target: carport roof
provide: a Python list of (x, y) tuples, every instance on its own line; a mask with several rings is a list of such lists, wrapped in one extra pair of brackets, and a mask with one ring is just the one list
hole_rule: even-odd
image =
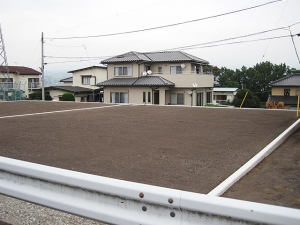
[(99, 92), (101, 88), (99, 88), (95, 90), (88, 88), (81, 87), (75, 86), (52, 86), (44, 88), (47, 90), (51, 89), (56, 90), (61, 90), (70, 92), (75, 93), (91, 92), (95, 91), (93, 92)]
[(146, 77), (130, 78), (113, 78), (102, 82), (97, 84), (97, 86), (174, 86), (176, 85), (172, 82), (159, 76), (144, 76)]

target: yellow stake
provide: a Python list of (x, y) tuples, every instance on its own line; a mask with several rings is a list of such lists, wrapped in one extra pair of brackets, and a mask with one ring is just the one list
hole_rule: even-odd
[(298, 118), (299, 116), (299, 109), (300, 99), (300, 95), (298, 95), (298, 99), (297, 110), (297, 114), (296, 112)]
[(242, 106), (247, 96), (248, 92), (249, 91), (247, 91), (242, 102), (240, 106), (241, 109), (242, 107)]

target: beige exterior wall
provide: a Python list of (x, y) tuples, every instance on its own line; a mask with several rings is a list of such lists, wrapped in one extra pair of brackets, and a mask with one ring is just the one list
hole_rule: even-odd
[[(100, 88), (95, 85), (98, 83), (107, 80), (107, 72), (106, 68), (94, 68), (90, 69), (86, 69), (74, 72), (73, 75), (73, 86), (85, 87), (86, 88), (96, 89)], [(91, 76), (90, 79), (90, 84), (82, 84), (82, 76)]]
[(277, 96), (284, 96), (284, 89), (290, 89), (290, 96), (297, 96), (297, 91), (299, 94), (300, 88), (300, 87), (272, 87), (272, 95)]
[[(28, 97), (31, 92), (36, 90), (37, 89), (33, 89), (31, 90), (28, 86), (28, 78), (32, 78), (39, 79), (39, 75), (22, 75), (11, 73), (9, 73), (9, 78), (12, 78), (14, 83), (20, 84), (20, 90), (23, 90), (25, 94), (26, 97)], [(3, 76), (1, 76), (1, 78), (6, 78)]]
[[(214, 76), (209, 74), (204, 74), (200, 72), (200, 74), (196, 74), (195, 67), (194, 69), (194, 64), (190, 63), (184, 63), (186, 67), (182, 69), (182, 74), (171, 74), (171, 66), (181, 66), (182, 63), (155, 63), (150, 65), (150, 69), (153, 73), (149, 76), (160, 76), (174, 83), (175, 83), (175, 87), (193, 87), (192, 84), (197, 82), (198, 87), (213, 87)], [(140, 77), (145, 70), (145, 66), (148, 64), (143, 64), (139, 65), (136, 63), (131, 63), (129, 64), (123, 63), (121, 64), (109, 64), (107, 68), (108, 70), (108, 79), (116, 78), (119, 77), (123, 78), (128, 77)], [(121, 66), (128, 66), (132, 67), (132, 75), (122, 76), (124, 75), (118, 76), (114, 76), (114, 67), (119, 67)], [(158, 67), (162, 67), (162, 74), (158, 73)]]
[[(131, 78), (138, 77), (142, 76), (144, 70), (146, 72), (146, 66), (150, 66), (150, 70), (152, 71), (152, 74), (146, 76), (160, 76), (174, 83), (176, 87), (160, 87), (155, 91), (159, 91), (159, 105), (166, 105), (171, 104), (171, 93), (180, 93), (184, 94), (184, 105), (190, 106), (193, 105), (193, 106), (197, 105), (197, 92), (201, 92), (203, 100), (202, 101), (203, 105), (207, 104), (206, 99), (207, 92), (211, 92), (211, 100), (213, 97), (211, 89), (213, 87), (214, 77), (212, 74), (202, 74), (202, 68), (199, 69), (200, 74), (196, 74), (195, 65), (191, 63), (185, 63), (184, 62), (185, 66), (182, 70), (182, 74), (171, 74), (171, 66), (181, 66), (182, 63), (167, 63), (143, 64), (139, 65), (136, 63), (131, 63), (109, 64), (107, 68), (108, 75), (108, 79), (117, 78)], [(128, 97), (129, 103), (138, 104), (145, 104), (143, 101), (143, 92), (146, 92), (146, 98), (148, 101), (148, 92), (151, 92), (151, 102), (146, 101), (146, 104), (154, 104), (154, 92), (151, 88), (147, 87), (123, 87), (117, 88), (104, 87), (104, 102), (111, 103), (110, 94), (112, 92), (128, 92)], [(114, 67), (120, 67), (122, 66), (130, 66), (132, 69), (132, 75), (126, 75), (128, 76), (120, 75), (114, 75)], [(162, 73), (158, 73), (158, 67), (162, 67)], [(193, 87), (193, 83), (197, 83), (197, 88)], [(187, 92), (192, 91), (192, 95)]]
[[(111, 92), (128, 92), (128, 100), (129, 104), (154, 104), (154, 92), (155, 91), (148, 87), (111, 87), (113, 88), (106, 87), (104, 90), (104, 103), (111, 103)], [(208, 89), (201, 89), (193, 90), (190, 88), (177, 88), (159, 87), (161, 88), (154, 90), (159, 92), (159, 105), (171, 105), (171, 94), (176, 93), (183, 94), (184, 98), (184, 105), (189, 106), (196, 106), (197, 104), (196, 99), (197, 101), (197, 92), (202, 92), (202, 101), (204, 106), (207, 102), (206, 101), (206, 95), (209, 91), (212, 97), (212, 91)], [(143, 92), (145, 92), (146, 98), (146, 102), (143, 102)], [(148, 102), (148, 92), (150, 92), (150, 102)], [(188, 92), (192, 91), (192, 95)]]
[[(107, 103), (111, 103), (111, 93), (114, 92), (128, 92), (128, 99), (129, 103), (134, 104), (152, 104), (153, 98), (152, 89), (148, 87), (137, 87), (133, 88), (127, 87), (111, 87), (113, 88), (108, 87), (106, 88), (104, 88), (104, 102)], [(143, 92), (145, 92), (146, 98), (146, 102), (143, 102)], [(151, 98), (149, 103), (148, 101), (148, 92), (150, 92), (150, 96)]]
[[(69, 91), (57, 90), (45, 90), (50, 93), (50, 95), (53, 99), (53, 101), (59, 101), (59, 98), (65, 93)], [(84, 93), (79, 93), (81, 94), (75, 94), (75, 102), (81, 102), (81, 97), (88, 97), (88, 94)]]
[(59, 101), (59, 97), (61, 97), (65, 92), (66, 94), (66, 91), (58, 90), (47, 90), (45, 91), (49, 92), (51, 97), (52, 97), (53, 101)]

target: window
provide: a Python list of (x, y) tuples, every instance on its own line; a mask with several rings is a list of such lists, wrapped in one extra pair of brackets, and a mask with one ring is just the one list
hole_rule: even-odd
[(162, 67), (158, 67), (158, 74), (162, 74)]
[(151, 101), (151, 92), (148, 92), (148, 103), (152, 102)]
[(131, 76), (132, 74), (132, 67), (114, 67), (114, 75), (117, 76), (127, 76), (125, 75)]
[(290, 89), (284, 89), (284, 96), (290, 96)]
[(211, 95), (212, 96), (211, 94), (213, 93), (209, 92), (206, 92), (206, 103), (211, 103), (212, 101)]
[(128, 103), (128, 92), (111, 92), (111, 103)]
[(173, 74), (182, 74), (182, 70), (181, 66), (171, 66), (170, 69), (170, 73)]
[(146, 102), (146, 92), (143, 92), (143, 102)]
[(87, 85), (91, 84), (90, 83), (90, 76), (82, 76), (82, 84)]
[(0, 82), (4, 84), (1, 84), (1, 86), (3, 86), (5, 88), (13, 88), (13, 78), (0, 78)]
[(184, 94), (182, 93), (171, 93), (171, 104), (174, 105), (183, 105), (184, 103)]
[(145, 65), (145, 71), (151, 70), (150, 66), (149, 65)]

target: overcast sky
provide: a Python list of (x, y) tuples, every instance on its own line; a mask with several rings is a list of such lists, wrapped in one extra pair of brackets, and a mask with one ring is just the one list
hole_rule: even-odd
[[(300, 0), (284, 0), (280, 1), (272, 0), (178, 0), (81, 0), (0, 0), (0, 21), (9, 65), (26, 66), (38, 70), (41, 65), (41, 36), (43, 31), (45, 40), (44, 48), (45, 62), (45, 75), (56, 74), (64, 74), (69, 77), (68, 71), (99, 64), (102, 59), (132, 51), (144, 52), (166, 50), (180, 47), (200, 44), (252, 34), (289, 26), (292, 34), (300, 34)], [(262, 61), (269, 61), (276, 64), (285, 63), (291, 67), (300, 68), (291, 37), (288, 29), (281, 29), (245, 38), (233, 39), (226, 42), (217, 42), (207, 45), (199, 45), (190, 49), (181, 50), (209, 61), (212, 65), (234, 69), (239, 69), (243, 66), (250, 67)], [(73, 39), (56, 39), (62, 38), (94, 36), (134, 31), (185, 22), (193, 20), (199, 20), (180, 25), (134, 33), (101, 37)], [(267, 5), (208, 19), (203, 18), (211, 17), (257, 6), (263, 4)], [(294, 36), (295, 47), (300, 55), (300, 37)], [(244, 41), (270, 38), (279, 37), (274, 39), (249, 42)], [(233, 42), (243, 42), (236, 44), (227, 44)], [(89, 60), (85, 57), (96, 57)], [(220, 46), (210, 46), (224, 44)]]

